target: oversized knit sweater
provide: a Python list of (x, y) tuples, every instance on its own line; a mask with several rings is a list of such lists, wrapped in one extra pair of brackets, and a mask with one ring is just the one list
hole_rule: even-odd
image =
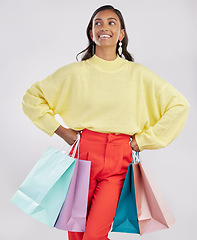
[(141, 64), (125, 60), (118, 56), (114, 61), (106, 61), (95, 55), (87, 60), (66, 65), (61, 67), (44, 79), (33, 84), (26, 92), (23, 98), (23, 111), (32, 121), (36, 126), (51, 136), (61, 124), (55, 119), (55, 115), (59, 114), (67, 126), (75, 130), (83, 130), (84, 128), (95, 131), (105, 133), (127, 134), (131, 135), (135, 134), (136, 140), (140, 150), (163, 148), (175, 139), (183, 128), (187, 118), (189, 108), (189, 104), (185, 97), (169, 83)]

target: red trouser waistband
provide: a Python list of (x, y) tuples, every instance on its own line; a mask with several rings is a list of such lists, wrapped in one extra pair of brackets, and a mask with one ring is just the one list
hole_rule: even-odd
[(90, 130), (86, 129), (85, 128), (82, 132), (82, 133), (81, 137), (88, 140), (96, 142), (105, 143), (113, 142), (115, 144), (122, 144), (129, 143), (130, 139), (130, 135), (123, 134), (107, 133), (103, 133)]

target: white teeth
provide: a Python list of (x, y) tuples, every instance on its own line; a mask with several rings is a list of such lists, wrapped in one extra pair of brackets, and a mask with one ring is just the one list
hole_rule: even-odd
[(112, 36), (108, 35), (100, 35), (100, 38), (110, 38)]

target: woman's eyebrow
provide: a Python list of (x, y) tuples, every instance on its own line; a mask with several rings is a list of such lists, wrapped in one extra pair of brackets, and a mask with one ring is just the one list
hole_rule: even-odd
[[(113, 19), (113, 20), (117, 21), (117, 19), (112, 17), (107, 19), (109, 20)], [(93, 21), (102, 20), (101, 18), (97, 18)]]
[(107, 19), (109, 20), (113, 19), (113, 20), (117, 21), (117, 19), (112, 17)]

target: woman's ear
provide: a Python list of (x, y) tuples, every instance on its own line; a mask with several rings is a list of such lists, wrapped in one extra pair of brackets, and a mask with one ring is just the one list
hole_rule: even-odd
[(125, 35), (125, 30), (123, 29), (121, 29), (120, 36), (119, 35), (119, 40), (120, 42), (124, 39)]
[(94, 41), (93, 38), (93, 34), (91, 28), (89, 31), (90, 38), (91, 36), (92, 41)]

